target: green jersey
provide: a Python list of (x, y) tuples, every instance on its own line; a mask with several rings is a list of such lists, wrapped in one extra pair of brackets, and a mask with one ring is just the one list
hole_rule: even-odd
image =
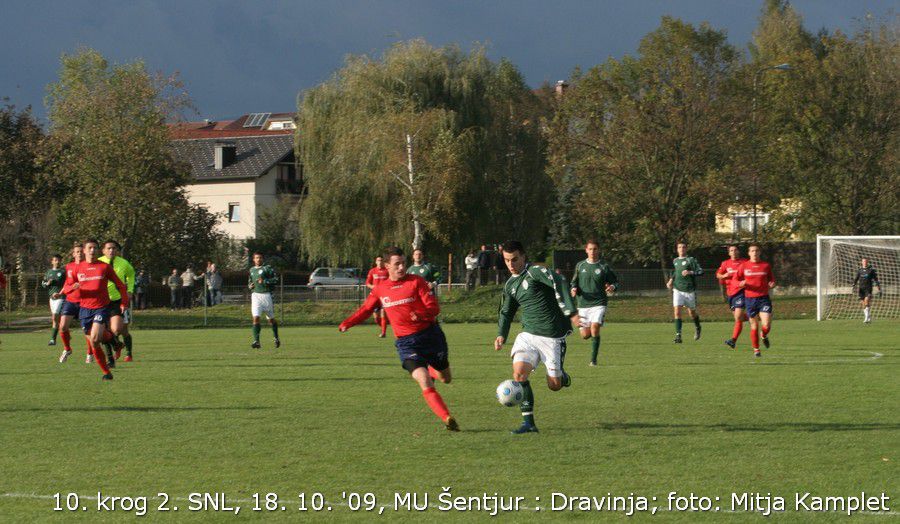
[(278, 282), (278, 278), (273, 268), (267, 265), (255, 266), (250, 268), (248, 286), (253, 293), (271, 293)]
[[(698, 262), (692, 257), (679, 257), (673, 260), (673, 270), (672, 277), (674, 289), (684, 292), (694, 292), (696, 289), (696, 277), (702, 275), (703, 271)], [(687, 270), (693, 273), (686, 276), (682, 275), (683, 270)]]
[(521, 320), (524, 331), (534, 335), (557, 338), (566, 336), (571, 330), (570, 318), (575, 312), (574, 305), (562, 278), (544, 267), (527, 265), (521, 274), (510, 277), (504, 285), (503, 298), (499, 313), (498, 335), (507, 339), (511, 324), (517, 311), (521, 308), (522, 312)]
[(440, 278), (440, 272), (432, 265), (426, 262), (420, 265), (414, 265), (410, 266), (407, 272), (414, 275), (420, 276), (426, 280), (426, 282), (433, 283), (437, 285)]
[[(125, 285), (129, 294), (134, 293), (135, 275), (135, 271), (132, 265), (126, 260), (118, 256), (112, 262), (113, 269), (116, 274)], [(121, 295), (113, 281), (108, 281), (108, 289), (109, 299), (113, 301), (121, 299)], [(109, 258), (104, 255), (98, 258), (99, 261), (109, 264)]]
[(608, 302), (608, 297), (605, 286), (610, 285), (615, 288), (618, 282), (617, 276), (609, 266), (601, 261), (592, 263), (587, 260), (583, 260), (576, 265), (571, 289), (577, 290), (578, 302), (578, 307), (583, 308), (598, 306), (606, 306)]
[(52, 294), (60, 292), (64, 285), (66, 276), (66, 271), (62, 267), (57, 269), (48, 269), (45, 274), (42, 282), (42, 286), (48, 289), (48, 294), (52, 295)]

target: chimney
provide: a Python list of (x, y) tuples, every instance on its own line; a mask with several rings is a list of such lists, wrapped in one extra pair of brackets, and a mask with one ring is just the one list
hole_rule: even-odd
[(564, 93), (567, 88), (570, 85), (563, 80), (558, 80), (555, 87), (555, 93), (557, 97), (561, 97)]
[(216, 171), (220, 171), (232, 164), (233, 164), (236, 157), (236, 144), (232, 142), (225, 142), (217, 141), (215, 144), (214, 166)]

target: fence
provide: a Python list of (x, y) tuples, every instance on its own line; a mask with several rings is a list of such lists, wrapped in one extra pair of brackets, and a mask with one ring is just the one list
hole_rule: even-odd
[[(162, 285), (161, 279), (150, 283), (146, 291), (131, 298), (135, 326), (164, 327), (233, 326), (248, 317), (251, 293), (246, 284), (236, 284), (235, 281), (245, 282), (246, 276), (234, 275), (217, 293), (207, 293), (206, 281), (202, 279), (189, 289), (179, 285), (174, 291)], [(309, 286), (299, 283), (300, 277), (288, 275), (274, 289), (273, 296), (276, 306), (276, 318), (297, 325), (307, 323), (328, 323), (361, 305), (369, 293), (365, 285), (329, 286)], [(45, 325), (49, 320), (48, 291), (41, 284), (42, 274), (10, 274), (0, 305), (1, 310), (0, 325), (8, 328), (26, 328)], [(620, 281), (616, 295), (620, 297), (665, 297), (669, 293), (665, 286), (668, 275), (661, 269), (624, 269), (616, 271)], [(460, 266), (454, 270), (449, 284), (445, 272), (438, 290), (443, 302), (450, 300), (465, 302), (469, 289), (465, 282), (465, 268)], [(717, 295), (722, 293), (714, 276), (715, 269), (706, 269), (704, 275), (697, 279), (698, 293), (702, 295)], [(805, 285), (777, 288), (775, 293), (779, 295), (814, 294), (814, 282)], [(505, 281), (509, 274), (492, 268), (483, 275), (485, 285)]]

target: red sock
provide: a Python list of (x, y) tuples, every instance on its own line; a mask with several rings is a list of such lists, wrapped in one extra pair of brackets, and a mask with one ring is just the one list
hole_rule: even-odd
[(733, 340), (737, 340), (740, 335), (742, 331), (743, 323), (742, 321), (735, 321), (734, 325), (732, 338)]
[(428, 365), (427, 369), (430, 377), (435, 380), (438, 380), (440, 376), (439, 372), (432, 367)]
[(753, 349), (759, 349), (759, 335), (757, 330), (751, 327), (750, 334), (751, 345)]
[(387, 319), (386, 315), (382, 316), (380, 323), (381, 331), (382, 335), (386, 334), (387, 324)]
[(105, 353), (102, 348), (97, 347), (93, 345), (89, 337), (86, 337), (87, 343), (89, 348), (92, 352), (94, 356), (97, 363), (105, 375), (111, 372), (110, 371), (107, 365), (107, 361)]
[(771, 326), (761, 326), (761, 329), (763, 337), (767, 337), (768, 334)]
[(423, 390), (422, 394), (430, 408), (441, 421), (445, 421), (450, 414), (448, 409), (442, 398), (434, 387)]
[(72, 351), (71, 344), (71, 335), (69, 331), (64, 331), (60, 333), (63, 344), (65, 351)]

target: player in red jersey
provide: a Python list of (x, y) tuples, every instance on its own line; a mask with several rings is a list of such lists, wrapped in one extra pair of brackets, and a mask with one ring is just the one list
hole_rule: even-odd
[(435, 379), (447, 384), (452, 380), (446, 338), (436, 319), (440, 311), (438, 302), (424, 278), (406, 273), (406, 259), (402, 250), (396, 246), (387, 249), (384, 258), (387, 262), (388, 279), (380, 280), (362, 306), (340, 324), (339, 330), (343, 332), (367, 319), (379, 305), (392, 324), (394, 333), (397, 339), (395, 344), (403, 367), (419, 385), (426, 403), (450, 431), (459, 431), (459, 426), (434, 386)]
[[(79, 318), (80, 302), (79, 290), (77, 288), (64, 295), (61, 291), (52, 295), (51, 298), (56, 299), (62, 298), (63, 302), (60, 311), (60, 336), (63, 342), (64, 348), (59, 360), (60, 363), (64, 363), (72, 353), (70, 326), (73, 318)], [(66, 278), (64, 284), (64, 288), (75, 283), (76, 268), (83, 260), (83, 248), (81, 242), (77, 242), (73, 245), (72, 252), (72, 261), (65, 266), (65, 270)], [(86, 363), (93, 363), (93, 357), (90, 346), (88, 344), (86, 360)]]
[(762, 341), (766, 348), (770, 347), (768, 336), (771, 328), (772, 304), (769, 295), (769, 290), (775, 287), (775, 281), (770, 264), (760, 260), (761, 248), (757, 245), (750, 245), (749, 250), (749, 260), (741, 265), (734, 277), (737, 281), (740, 288), (744, 289), (745, 299), (745, 309), (750, 322), (750, 333), (751, 343), (756, 357), (760, 357), (758, 326), (762, 334)]
[(124, 311), (128, 304), (127, 288), (115, 273), (112, 266), (97, 260), (99, 245), (96, 240), (91, 239), (84, 242), (83, 251), (86, 259), (75, 267), (74, 283), (65, 285), (61, 293), (66, 294), (78, 289), (80, 297), (80, 320), (88, 344), (97, 362), (104, 374), (103, 380), (111, 380), (113, 377), (108, 366), (105, 353), (100, 343), (112, 341), (113, 337), (108, 329), (110, 301), (107, 288), (109, 280), (113, 282), (122, 295), (120, 309)]
[[(377, 256), (375, 259), (375, 266), (369, 270), (365, 283), (370, 290), (374, 289), (378, 283), (388, 278), (388, 271), (385, 267), (383, 256)], [(374, 316), (376, 323), (380, 326), (381, 330), (379, 337), (383, 339), (386, 335), (387, 324), (388, 320), (380, 306), (374, 310)]]
[(739, 285), (737, 281), (733, 278), (739, 268), (747, 260), (741, 258), (738, 246), (734, 245), (728, 247), (729, 259), (722, 262), (716, 273), (716, 276), (724, 290), (726, 301), (733, 313), (734, 321), (734, 325), (732, 337), (724, 342), (731, 348), (735, 348), (737, 339), (742, 331), (743, 323), (746, 319), (744, 311), (744, 306), (745, 296), (744, 291)]

